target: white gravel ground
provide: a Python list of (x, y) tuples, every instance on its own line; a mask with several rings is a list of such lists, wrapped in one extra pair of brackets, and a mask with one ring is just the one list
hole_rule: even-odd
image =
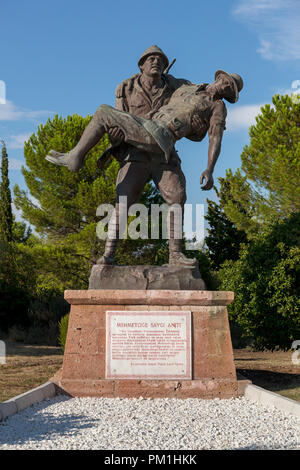
[(115, 450), (186, 450), (215, 449), (300, 449), (300, 419), (270, 407), (263, 407), (242, 397), (227, 400), (171, 399), (70, 398), (61, 395), (44, 401), (25, 410), (0, 423), (0, 449), (92, 449)]

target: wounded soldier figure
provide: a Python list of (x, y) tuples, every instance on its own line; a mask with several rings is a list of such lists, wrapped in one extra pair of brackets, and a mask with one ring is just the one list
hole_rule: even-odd
[(204, 179), (205, 183), (202, 189), (207, 190), (212, 188), (213, 184), (212, 173), (220, 152), (223, 133), (227, 113), (223, 98), (232, 103), (237, 102), (243, 83), (242, 78), (237, 74), (229, 74), (220, 70), (215, 73), (215, 81), (210, 84), (203, 84), (199, 85), (189, 84), (182, 85), (173, 93), (168, 104), (153, 113), (150, 120), (118, 110), (107, 105), (101, 105), (84, 131), (77, 145), (68, 153), (59, 153), (52, 149), (46, 157), (47, 160), (55, 164), (68, 167), (71, 171), (78, 171), (83, 167), (85, 155), (112, 128), (117, 127), (122, 131), (123, 141), (139, 149), (155, 154), (164, 154), (167, 162), (174, 151), (174, 143), (184, 137), (194, 141), (202, 141), (208, 131), (209, 138), (208, 161), (207, 169), (201, 174), (201, 185)]

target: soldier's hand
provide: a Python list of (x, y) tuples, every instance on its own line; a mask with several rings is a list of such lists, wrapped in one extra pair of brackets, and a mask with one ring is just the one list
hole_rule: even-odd
[(120, 128), (116, 127), (113, 127), (109, 128), (109, 133), (108, 131), (109, 138), (112, 144), (115, 145), (123, 141), (125, 137), (123, 132)]
[(202, 185), (203, 183), (203, 181), (205, 181), (204, 185), (202, 186), (201, 187), (202, 190), (210, 190), (213, 186), (214, 182), (212, 174), (209, 170), (205, 170), (201, 175), (200, 180), (200, 185)]

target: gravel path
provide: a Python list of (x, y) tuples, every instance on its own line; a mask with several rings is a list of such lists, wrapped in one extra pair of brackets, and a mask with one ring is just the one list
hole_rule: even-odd
[(168, 399), (69, 398), (65, 396), (58, 396), (30, 407), (0, 423), (0, 449), (54, 449), (157, 450), (241, 449), (300, 449), (300, 419), (270, 407), (263, 407), (242, 397), (228, 400)]

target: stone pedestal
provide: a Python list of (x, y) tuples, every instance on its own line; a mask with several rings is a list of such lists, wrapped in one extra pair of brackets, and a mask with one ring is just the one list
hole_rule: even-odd
[[(233, 292), (165, 290), (103, 290), (65, 291), (65, 298), (71, 305), (70, 318), (63, 363), (60, 379), (55, 383), (72, 396), (115, 397), (169, 397), (186, 398), (190, 397), (205, 398), (226, 398), (235, 397), (242, 394), (242, 389), (237, 380), (235, 368), (226, 306), (233, 300)], [(191, 379), (184, 380), (112, 379), (106, 379), (106, 311), (141, 311), (145, 312), (166, 311), (191, 312)]]
[(201, 277), (198, 265), (191, 267), (174, 266), (166, 265), (161, 266), (141, 265), (130, 266), (102, 265), (94, 265), (89, 279), (89, 289), (137, 290), (206, 290), (205, 284)]

